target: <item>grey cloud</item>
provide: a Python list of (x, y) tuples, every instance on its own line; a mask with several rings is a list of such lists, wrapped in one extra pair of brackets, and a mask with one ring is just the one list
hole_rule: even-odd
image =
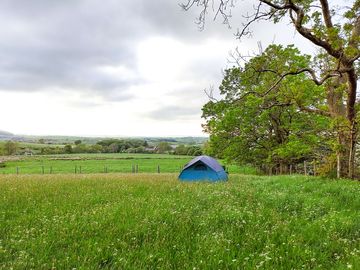
[(134, 78), (126, 78), (114, 79), (93, 70), (100, 66), (123, 65), (136, 72), (136, 62), (134, 46), (139, 39), (144, 35), (140, 32), (146, 30), (137, 19), (126, 12), (127, 8), (131, 9), (135, 1), (126, 3), (115, 1), (108, 1), (106, 6), (98, 1), (27, 1), (14, 0), (10, 1), (3, 1), (0, 13), (0, 23), (5, 26), (0, 31), (0, 56), (2, 60), (0, 64), (0, 90), (14, 90), (31, 91), (57, 87), (69, 87), (81, 89), (92, 89), (105, 92), (117, 89), (125, 89), (125, 85), (134, 84)]
[(155, 110), (147, 114), (146, 117), (156, 120), (161, 120), (165, 121), (174, 120), (184, 120), (192, 118), (192, 117), (200, 114), (200, 110), (198, 107), (176, 106), (165, 106), (157, 110)]
[[(86, 92), (90, 91), (107, 99), (120, 100), (125, 97), (129, 98), (131, 94), (127, 92), (130, 85), (141, 83), (141, 78), (136, 65), (136, 46), (138, 42), (152, 36), (162, 36), (167, 35), (185, 42), (198, 42), (206, 36), (219, 37), (233, 39), (232, 31), (224, 31), (225, 27), (218, 22), (214, 24), (210, 23), (205, 31), (200, 33), (194, 23), (195, 18), (199, 10), (194, 9), (187, 12), (182, 11), (178, 4), (182, 0), (159, 0), (155, 1), (141, 0), (109, 0), (105, 1), (91, 0), (64, 0), (60, 1), (38, 0), (2, 0), (0, 14), (0, 60), (0, 91), (49, 91), (55, 88), (68, 88)], [(99, 72), (97, 68), (101, 66), (115, 66), (124, 65), (136, 75), (132, 78), (115, 78)], [(208, 74), (207, 78), (213, 78), (214, 68), (208, 63), (192, 65), (184, 78), (193, 79)], [(216, 67), (217, 71), (222, 67)]]

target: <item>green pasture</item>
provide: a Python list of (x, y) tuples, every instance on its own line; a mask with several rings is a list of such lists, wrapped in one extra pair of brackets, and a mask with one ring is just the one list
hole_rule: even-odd
[(0, 269), (287, 269), (360, 269), (360, 187), (358, 182), (344, 180), (338, 181), (298, 176), (287, 176), (269, 177), (232, 175), (227, 183), (183, 183), (178, 181), (175, 174), (86, 174), (80, 175), (0, 175)]
[[(160, 173), (178, 173), (185, 164), (190, 161), (193, 157), (187, 156), (181, 156), (161, 154), (70, 154), (68, 155), (36, 156), (22, 158), (15, 161), (8, 161), (0, 165), (0, 174), (43, 174), (76, 173), (112, 173), (131, 173), (138, 168), (138, 173), (156, 173), (160, 167)], [(255, 169), (246, 166), (226, 165), (230, 173), (256, 174)]]

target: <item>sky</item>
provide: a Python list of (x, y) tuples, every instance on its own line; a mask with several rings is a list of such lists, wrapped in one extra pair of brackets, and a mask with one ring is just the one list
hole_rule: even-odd
[(244, 21), (241, 15), (252, 10), (251, 1), (240, 1), (239, 7), (234, 10), (230, 29), (219, 20), (213, 21), (210, 13), (204, 30), (200, 32), (195, 22), (199, 11), (196, 7), (186, 12), (179, 7), (180, 0), (64, 0), (60, 1), (38, 0), (0, 0), (0, 130), (5, 130), (16, 134), (35, 135), (110, 136), (207, 136), (202, 131), (201, 107), (209, 100), (204, 90), (212, 87), (216, 90), (221, 82), (223, 69), (231, 66), (229, 53), (236, 48), (246, 56), (258, 51), (258, 40), (265, 49), (270, 43), (301, 44), (307, 53), (312, 47), (299, 37), (290, 26), (284, 23), (276, 25), (256, 23), (252, 26), (253, 36), (240, 41), (235, 38), (234, 34)]

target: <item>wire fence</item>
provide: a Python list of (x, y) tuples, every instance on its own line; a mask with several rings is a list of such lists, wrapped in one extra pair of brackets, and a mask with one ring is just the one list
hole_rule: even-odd
[[(128, 160), (123, 160), (120, 162), (116, 160), (87, 160), (59, 161), (33, 161), (0, 163), (0, 174), (83, 174), (106, 173), (180, 173), (187, 161), (179, 160), (148, 160), (138, 160), (139, 162)], [(231, 174), (258, 175), (280, 175), (287, 174), (319, 175), (321, 164), (315, 161), (309, 162), (303, 162), (305, 163), (282, 166), (271, 166), (265, 165), (256, 167), (250, 166), (226, 165), (225, 171)]]
[[(25, 174), (83, 174), (106, 173), (160, 173), (180, 173), (182, 170), (184, 165), (176, 164), (152, 164), (148, 163), (120, 164), (95, 164), (83, 163), (68, 164), (51, 164), (37, 165), (13, 164), (10, 166), (0, 167), (0, 174), (18, 174), (16, 175)], [(259, 172), (253, 168), (249, 167), (242, 167), (235, 165), (230, 165), (225, 167), (226, 172), (230, 174), (259, 174)]]
[(39, 166), (16, 166), (12, 167), (0, 168), (0, 174), (59, 174), (70, 174), (68, 173), (77, 174), (106, 173), (180, 173), (184, 166), (171, 166), (173, 167), (159, 165), (151, 166), (148, 165), (142, 166), (139, 164), (134, 164), (130, 166), (94, 166), (78, 165), (62, 167), (63, 166), (47, 166), (43, 165)]

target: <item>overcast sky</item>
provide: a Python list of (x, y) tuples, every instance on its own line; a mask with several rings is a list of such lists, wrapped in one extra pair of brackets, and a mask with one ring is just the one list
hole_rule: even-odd
[(204, 31), (200, 32), (194, 22), (199, 10), (195, 9), (185, 13), (178, 5), (181, 0), (58, 0), (0, 0), (0, 130), (5, 130), (18, 134), (48, 135), (127, 136), (203, 136), (201, 125), (201, 108), (208, 100), (203, 90), (213, 85), (216, 89), (221, 81), (222, 75), (221, 71), (228, 66), (229, 52), (237, 47), (245, 54), (257, 51), (257, 42), (261, 41), (264, 48), (271, 42), (287, 44), (303, 42), (294, 32), (292, 28), (284, 24), (274, 27), (255, 23), (253, 39), (235, 40), (234, 33), (241, 24), (241, 15), (252, 6), (239, 0), (242, 6), (234, 11), (233, 29), (229, 29), (218, 21), (209, 20)]

